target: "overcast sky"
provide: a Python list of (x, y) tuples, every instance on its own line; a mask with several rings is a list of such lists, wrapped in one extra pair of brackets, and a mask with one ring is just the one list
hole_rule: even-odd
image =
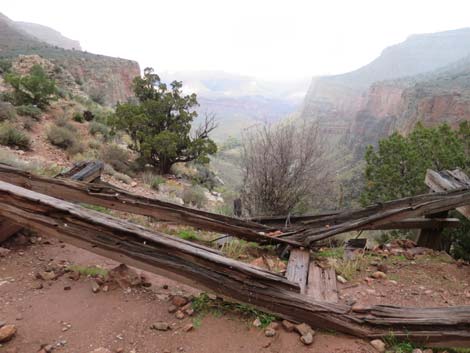
[(55, 28), (67, 36), (80, 41), (84, 49), (92, 52), (137, 60), (142, 67), (153, 66), (157, 72), (189, 70), (219, 70), (270, 79), (300, 78), (314, 75), (342, 73), (360, 67), (378, 56), (384, 47), (403, 41), (409, 34), (433, 32), (470, 26), (470, 2), (465, 0), (393, 0), (321, 0), (289, 0), (285, 1), (267, 0), (87, 0), (76, 1), (56, 0), (1, 0), (1, 11), (12, 19), (43, 24)]

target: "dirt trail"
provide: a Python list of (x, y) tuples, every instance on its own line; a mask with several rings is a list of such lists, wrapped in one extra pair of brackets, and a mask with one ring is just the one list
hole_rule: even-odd
[[(65, 275), (54, 281), (46, 281), (42, 289), (33, 289), (34, 274), (50, 262), (79, 264), (84, 266), (99, 265), (105, 268), (113, 268), (117, 263), (105, 258), (51, 239), (42, 244), (12, 247), (12, 251), (5, 257), (0, 259), (0, 321), (16, 324), (18, 331), (17, 336), (0, 350), (15, 349), (17, 353), (33, 353), (38, 351), (43, 344), (62, 344), (53, 352), (86, 353), (98, 347), (104, 347), (114, 350), (121, 348), (130, 353), (191, 352), (203, 353), (218, 352), (339, 352), (374, 352), (368, 343), (354, 338), (336, 334), (318, 333), (312, 346), (306, 347), (300, 342), (297, 334), (284, 332), (281, 328), (275, 338), (265, 338), (263, 331), (253, 327), (236, 316), (215, 317), (209, 314), (202, 319), (200, 326), (189, 332), (184, 332), (183, 327), (194, 319), (188, 317), (180, 321), (167, 311), (171, 303), (166, 298), (166, 294), (181, 291), (195, 292), (195, 290), (159, 276), (146, 274), (153, 286), (149, 289), (134, 289), (129, 293), (119, 288), (106, 292), (92, 293), (90, 279), (84, 278), (74, 282)], [(165, 321), (171, 324), (172, 330), (165, 332), (150, 330), (151, 323)], [(67, 325), (71, 325), (70, 329), (62, 331)], [(164, 284), (168, 285), (168, 289), (163, 289)], [(64, 290), (68, 285), (72, 289)]]

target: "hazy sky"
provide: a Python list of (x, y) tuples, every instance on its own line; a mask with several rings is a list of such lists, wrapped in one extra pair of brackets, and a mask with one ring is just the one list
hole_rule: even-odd
[(470, 26), (470, 2), (465, 0), (436, 1), (432, 0), (354, 0), (265, 1), (257, 0), (90, 0), (73, 1), (67, 0), (1, 0), (0, 11), (12, 19), (40, 23), (55, 28), (67, 36), (80, 41), (84, 49), (92, 52), (138, 60), (142, 67), (153, 66), (157, 72), (187, 70), (220, 70), (271, 79), (299, 78), (313, 75), (340, 73), (360, 67), (379, 55), (383, 47), (403, 41), (409, 34), (433, 32)]

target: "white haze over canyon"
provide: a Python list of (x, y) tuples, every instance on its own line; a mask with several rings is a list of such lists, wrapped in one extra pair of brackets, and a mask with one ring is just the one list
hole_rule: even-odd
[(470, 26), (470, 3), (466, 1), (400, 0), (393, 1), (377, 0), (343, 1), (337, 0), (311, 1), (200, 0), (158, 1), (132, 0), (90, 0), (74, 1), (52, 0), (2, 0), (0, 11), (14, 20), (38, 23), (54, 28), (66, 36), (80, 41), (83, 49), (91, 52), (137, 60), (142, 67), (152, 66), (159, 72), (202, 71), (221, 71), (251, 76), (264, 80), (288, 80), (307, 79), (314, 75), (335, 74), (353, 70), (373, 60), (385, 47), (405, 40), (410, 34), (435, 32)]

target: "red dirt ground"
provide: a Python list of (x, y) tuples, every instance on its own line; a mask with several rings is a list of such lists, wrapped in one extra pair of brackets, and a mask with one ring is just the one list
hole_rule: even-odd
[[(76, 282), (65, 275), (54, 281), (44, 282), (44, 289), (33, 289), (36, 272), (50, 263), (68, 263), (86, 266), (97, 265), (107, 268), (117, 266), (115, 262), (69, 245), (62, 244), (54, 239), (47, 239), (46, 243), (20, 246), (10, 244), (12, 251), (5, 257), (0, 259), (0, 321), (16, 324), (18, 331), (16, 337), (1, 348), (1, 352), (33, 353), (39, 351), (42, 344), (55, 344), (66, 340), (65, 346), (57, 347), (53, 352), (86, 353), (101, 346), (113, 350), (123, 348), (125, 353), (193, 352), (197, 353), (224, 352), (296, 352), (335, 352), (339, 353), (374, 352), (373, 348), (366, 342), (348, 336), (318, 332), (314, 344), (307, 347), (300, 342), (297, 334), (284, 332), (282, 327), (274, 338), (265, 338), (263, 330), (255, 328), (238, 317), (231, 315), (221, 317), (205, 316), (200, 326), (186, 333), (181, 329), (193, 319), (189, 318), (179, 320), (168, 312), (169, 303), (165, 295), (180, 291), (195, 292), (195, 290), (158, 276), (146, 274), (153, 286), (148, 289), (133, 289), (130, 293), (118, 288), (106, 292), (92, 293), (90, 279), (82, 277)], [(165, 332), (151, 330), (150, 325), (158, 320), (170, 323), (172, 330)], [(72, 327), (63, 333), (62, 328), (68, 323)], [(169, 288), (163, 290), (163, 284), (167, 284)], [(63, 289), (70, 285), (70, 290)]]

